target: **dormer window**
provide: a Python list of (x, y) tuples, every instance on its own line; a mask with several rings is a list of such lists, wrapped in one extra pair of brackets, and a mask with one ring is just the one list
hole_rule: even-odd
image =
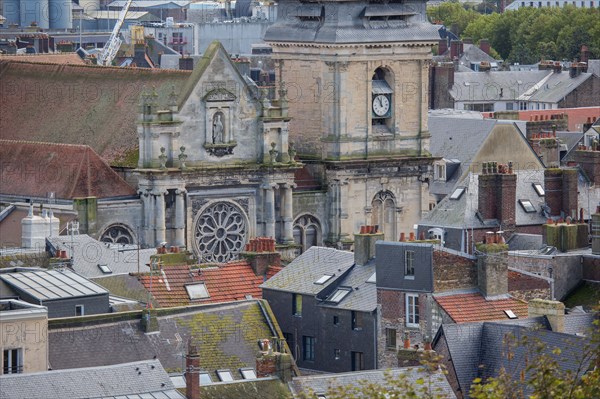
[(446, 165), (444, 164), (437, 164), (435, 165), (434, 174), (434, 179), (437, 180), (445, 181), (446, 179)]

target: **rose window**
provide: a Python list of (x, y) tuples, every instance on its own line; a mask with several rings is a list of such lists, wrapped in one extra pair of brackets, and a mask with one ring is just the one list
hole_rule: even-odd
[(134, 244), (135, 242), (133, 235), (129, 229), (124, 226), (120, 225), (113, 225), (108, 228), (101, 236), (100, 241), (115, 244)]
[(205, 262), (215, 262), (219, 263), (226, 262), (236, 257), (238, 253), (242, 251), (246, 242), (247, 228), (246, 220), (240, 209), (231, 203), (220, 202), (208, 206), (198, 217), (195, 228), (195, 240), (201, 260)]

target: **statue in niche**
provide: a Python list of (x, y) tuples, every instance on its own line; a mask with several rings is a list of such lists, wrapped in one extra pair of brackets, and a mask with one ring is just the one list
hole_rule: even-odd
[(213, 127), (212, 132), (213, 144), (220, 144), (225, 143), (225, 134), (223, 120), (223, 115), (221, 112), (217, 112), (213, 118)]

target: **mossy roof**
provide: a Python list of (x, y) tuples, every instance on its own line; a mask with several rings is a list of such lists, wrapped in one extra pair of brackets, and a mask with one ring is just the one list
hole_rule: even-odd
[(292, 397), (288, 388), (280, 379), (258, 379), (260, 380), (242, 381), (238, 381), (231, 383), (225, 383), (206, 385), (201, 385), (200, 397), (204, 399), (221, 399), (225, 398), (232, 399), (287, 399)]
[(166, 104), (173, 87), (178, 93), (190, 77), (190, 71), (90, 66), (86, 65), (61, 65), (45, 63), (21, 62), (0, 59), (0, 78), (4, 84), (0, 94), (0, 139), (21, 140), (88, 145), (109, 163), (128, 154), (138, 145), (137, 122), (139, 111), (139, 99), (142, 92), (155, 88), (159, 104)]
[(59, 328), (55, 325), (51, 326), (49, 332), (49, 356), (50, 364), (53, 369), (61, 369), (115, 364), (157, 358), (169, 373), (181, 372), (184, 361), (182, 355), (190, 338), (200, 351), (200, 369), (210, 372), (214, 381), (218, 381), (215, 371), (219, 369), (229, 369), (235, 379), (242, 379), (238, 369), (244, 367), (255, 367), (258, 348), (258, 340), (272, 337), (278, 327), (275, 319), (264, 317), (268, 313), (268, 304), (263, 301), (252, 300), (214, 305), (197, 306), (179, 309), (158, 310), (158, 331), (148, 334), (141, 329), (139, 314), (135, 319), (117, 321), (109, 315), (93, 318), (80, 318), (77, 325)]

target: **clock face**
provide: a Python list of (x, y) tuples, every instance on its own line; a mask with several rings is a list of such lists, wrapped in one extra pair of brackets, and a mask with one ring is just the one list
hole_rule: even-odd
[(390, 102), (387, 96), (381, 94), (376, 96), (373, 99), (373, 103), (372, 108), (375, 115), (380, 117), (385, 116), (388, 112), (390, 108)]

